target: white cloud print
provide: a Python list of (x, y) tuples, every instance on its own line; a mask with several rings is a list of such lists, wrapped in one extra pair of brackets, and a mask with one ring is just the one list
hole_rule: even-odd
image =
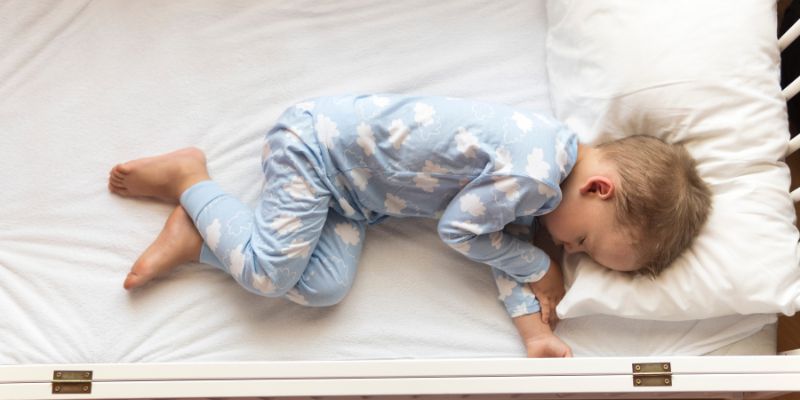
[(557, 194), (556, 190), (544, 184), (540, 183), (538, 186), (538, 193), (545, 196), (549, 198), (556, 196)]
[(342, 198), (338, 198), (338, 202), (340, 206), (344, 212), (346, 216), (351, 216), (355, 214), (355, 210), (346, 199)]
[(244, 256), (242, 252), (243, 246), (239, 245), (228, 253), (229, 258), (229, 271), (232, 276), (238, 281), (242, 280), (241, 279), (244, 267)]
[(297, 304), (307, 306), (310, 304), (306, 298), (295, 288), (293, 288), (288, 292), (286, 293), (285, 297), (289, 300)]
[(374, 133), (371, 127), (367, 123), (362, 122), (357, 128), (357, 132), (358, 136), (357, 143), (363, 150), (366, 155), (370, 156), (374, 154), (376, 144), (375, 143), (375, 138)]
[(566, 174), (566, 165), (569, 160), (569, 156), (565, 145), (560, 141), (556, 141), (556, 162), (560, 170), (561, 175), (562, 179)]
[(402, 120), (398, 119), (392, 121), (389, 130), (389, 141), (395, 149), (399, 149), (407, 138), (410, 133), (410, 129), (406, 126)]
[(368, 181), (371, 177), (371, 173), (369, 169), (363, 168), (357, 168), (349, 171), (351, 177), (354, 184), (362, 191), (366, 190), (367, 188)]
[(345, 243), (349, 245), (353, 246), (357, 245), (360, 241), (360, 232), (352, 224), (348, 223), (340, 223), (335, 226), (334, 230), (337, 236)]
[(427, 126), (433, 123), (433, 117), (435, 113), (435, 109), (431, 106), (423, 103), (416, 103), (414, 108), (415, 114), (415, 121), (421, 126)]
[(299, 176), (295, 176), (289, 183), (283, 186), (283, 189), (287, 191), (293, 198), (298, 199), (309, 198), (313, 197), (315, 191), (313, 187), (303, 178)]
[(493, 232), (489, 235), (492, 247), (499, 250), (501, 248), (503, 239), (503, 232), (499, 231), (495, 231), (497, 232)]
[(511, 279), (508, 278), (502, 275), (497, 275), (495, 279), (498, 288), (499, 294), (498, 298), (502, 301), (505, 301), (508, 297), (512, 295), (514, 287), (517, 287), (517, 283)]
[(504, 193), (505, 193), (507, 199), (512, 201), (517, 199), (520, 195), (519, 191), (520, 185), (514, 177), (506, 176), (501, 176), (499, 177), (494, 177), (494, 188)]
[(289, 246), (281, 250), (282, 253), (290, 258), (299, 258), (297, 257), (306, 258), (309, 256), (310, 250), (310, 241), (301, 241), (298, 239), (294, 239)]
[(495, 152), (495, 172), (499, 174), (511, 174), (513, 166), (512, 156), (510, 152), (504, 147), (499, 147)]
[(385, 97), (374, 95), (371, 98), (373, 102), (377, 107), (382, 108), (387, 107), (390, 103), (390, 99), (387, 97)]
[(544, 151), (540, 148), (534, 148), (527, 158), (527, 162), (526, 171), (532, 178), (540, 180), (549, 177), (550, 164), (544, 161)]
[(417, 173), (413, 180), (416, 186), (426, 192), (432, 193), (438, 185), (439, 180), (429, 174), (425, 173)]
[(325, 115), (319, 114), (317, 120), (315, 127), (320, 139), (324, 145), (328, 148), (334, 148), (334, 139), (340, 135), (338, 128), (336, 123)]
[(275, 286), (271, 279), (265, 275), (259, 274), (254, 274), (253, 277), (252, 286), (261, 293), (269, 294), (275, 292)]
[(527, 133), (532, 129), (533, 125), (533, 121), (522, 114), (517, 112), (512, 115), (512, 118), (515, 122), (518, 128), (525, 133)]
[(476, 158), (476, 152), (479, 147), (479, 143), (477, 137), (466, 129), (462, 127), (458, 128), (458, 132), (455, 136), (456, 143), (458, 151), (462, 152), (467, 158)]
[(453, 244), (449, 245), (454, 249), (460, 253), (465, 255), (469, 254), (470, 250), (471, 250), (471, 246), (469, 242), (461, 242)]
[(433, 192), (438, 185), (439, 179), (430, 175), (433, 174), (441, 174), (448, 173), (448, 170), (429, 160), (425, 160), (425, 165), (422, 170), (423, 172), (417, 174), (414, 178), (415, 185), (427, 192)]
[(211, 224), (208, 225), (205, 230), (205, 239), (206, 243), (211, 250), (214, 251), (216, 250), (220, 240), (221, 234), (221, 224), (218, 219), (214, 219)]
[(384, 206), (388, 213), (396, 214), (400, 213), (402, 209), (406, 208), (407, 204), (406, 201), (398, 196), (388, 193), (387, 192)]
[(486, 208), (485, 206), (477, 195), (469, 193), (460, 198), (460, 209), (462, 212), (466, 212), (473, 216), (481, 216), (485, 214)]
[(288, 215), (281, 215), (273, 220), (273, 221), (269, 226), (274, 230), (280, 235), (286, 235), (294, 232), (298, 229), (303, 226), (302, 220), (296, 216)]

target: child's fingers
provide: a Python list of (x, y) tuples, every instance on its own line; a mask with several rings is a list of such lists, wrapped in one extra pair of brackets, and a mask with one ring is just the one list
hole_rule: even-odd
[(550, 307), (549, 302), (548, 302), (544, 300), (540, 300), (541, 315), (542, 321), (545, 324), (549, 324), (550, 312)]
[(555, 330), (555, 329), (558, 324), (560, 320), (554, 308), (551, 313), (552, 314), (552, 318), (550, 320), (550, 326), (551, 330)]

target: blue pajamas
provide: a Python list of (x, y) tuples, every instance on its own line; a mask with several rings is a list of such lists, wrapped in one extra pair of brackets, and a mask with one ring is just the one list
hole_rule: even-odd
[(321, 97), (295, 105), (286, 111), (265, 138), (262, 165), (266, 183), (256, 210), (252, 211), (209, 181), (196, 184), (180, 198), (205, 241), (200, 261), (220, 267), (250, 291), (267, 296), (283, 296), (298, 303), (315, 306), (335, 304), (345, 295), (352, 284), (367, 225), (391, 216), (439, 218), (438, 231), (443, 241), (466, 257), (491, 266), (502, 298), (510, 315), (517, 316), (539, 311), (539, 306), (525, 283), (539, 280), (549, 267), (549, 256), (526, 240), (504, 231), (505, 227), (515, 221), (530, 225), (534, 217), (552, 211), (561, 200), (560, 184), (574, 166), (577, 150), (577, 136), (557, 121), (502, 105), (447, 98), (386, 95)]

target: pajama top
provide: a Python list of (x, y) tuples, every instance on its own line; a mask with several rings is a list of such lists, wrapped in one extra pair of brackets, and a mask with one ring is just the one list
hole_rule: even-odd
[(306, 143), (317, 158), (314, 168), (332, 194), (331, 208), (348, 219), (376, 223), (387, 217), (418, 217), (439, 218), (438, 232), (444, 242), (468, 258), (492, 266), (503, 299), (510, 314), (515, 316), (538, 311), (538, 304), (533, 300), (508, 302), (511, 297), (531, 296), (525, 283), (538, 281), (549, 268), (550, 258), (539, 248), (504, 231), (505, 226), (515, 221), (532, 221), (533, 217), (551, 212), (561, 201), (560, 184), (572, 170), (577, 158), (577, 135), (556, 120), (530, 112), (498, 104), (441, 97), (420, 97), (388, 94), (321, 97), (299, 103), (285, 112), (274, 128), (298, 133), (297, 140), (303, 141), (300, 131), (309, 128), (296, 125), (296, 121), (307, 120), (314, 132), (316, 143)]

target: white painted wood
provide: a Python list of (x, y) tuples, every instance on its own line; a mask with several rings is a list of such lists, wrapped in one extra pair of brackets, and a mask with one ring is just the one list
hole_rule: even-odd
[(405, 360), (311, 361), (228, 363), (112, 364), (46, 364), (11, 366), (0, 366), (0, 383), (21, 382), (50, 382), (54, 370), (93, 370), (95, 381), (192, 380), (302, 379), (431, 378), (534, 376), (631, 375), (633, 363), (670, 362), (672, 373), (685, 374), (739, 374), (800, 373), (800, 356), (728, 356), (672, 357), (596, 357), (561, 359), (461, 359)]
[(794, 203), (800, 202), (800, 188), (797, 188), (790, 192), (790, 197)]
[[(0, 366), (0, 399), (69, 398), (110, 398), (280, 396), (349, 396), (494, 394), (599, 393), (615, 394), (632, 393), (643, 396), (647, 394), (692, 392), (714, 392), (718, 398), (720, 392), (757, 392), (800, 391), (800, 356), (721, 356), (717, 357), (683, 357), (535, 359), (398, 360), (311, 362), (209, 363), (201, 364), (113, 364)], [(50, 395), (53, 370), (84, 370), (94, 371), (92, 395)], [(636, 362), (670, 362), (672, 387), (634, 388), (632, 366)]]
[(784, 88), (782, 92), (784, 97), (787, 101), (793, 98), (800, 90), (800, 76), (792, 81), (786, 88)]
[(800, 135), (796, 136), (790, 140), (785, 156), (787, 156), (793, 153), (799, 149), (800, 149)]
[(598, 376), (555, 376), (466, 378), (326, 379), (293, 380), (289, 379), (231, 380), (212, 380), (95, 382), (90, 395), (51, 395), (49, 383), (33, 383), (0, 385), (0, 398), (21, 400), (50, 398), (55, 399), (101, 398), (106, 399), (167, 397), (172, 398), (213, 397), (328, 396), (450, 395), (515, 394), (607, 394), (631, 393), (643, 398), (665, 393), (717, 393), (714, 397), (719, 397), (718, 393), (795, 391), (800, 390), (800, 374), (700, 374), (696, 375), (673, 375), (674, 385), (670, 387), (655, 387), (637, 388), (633, 386), (631, 377), (622, 375)]
[(782, 51), (787, 48), (790, 44), (795, 41), (799, 35), (800, 37), (800, 21), (796, 21), (789, 30), (788, 30), (779, 38), (778, 42), (780, 50)]

